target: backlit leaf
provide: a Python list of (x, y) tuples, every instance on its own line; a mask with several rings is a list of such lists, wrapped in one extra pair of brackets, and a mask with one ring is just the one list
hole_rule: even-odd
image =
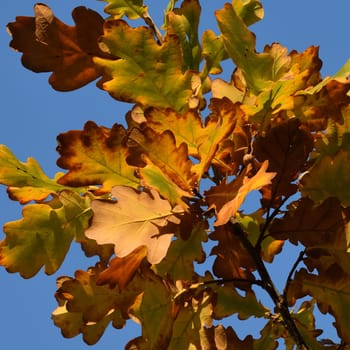
[(86, 236), (91, 239), (95, 239), (100, 244), (111, 243), (115, 245), (115, 252), (117, 256), (124, 257), (140, 246), (145, 245), (148, 250), (147, 258), (150, 263), (157, 264), (163, 259), (166, 254), (174, 232), (168, 232), (166, 226), (169, 221), (177, 224), (181, 221), (174, 214), (180, 214), (184, 211), (178, 207), (173, 209), (167, 200), (161, 199), (156, 191), (152, 191), (152, 196), (144, 192), (139, 193), (129, 187), (121, 186), (117, 186), (112, 189), (112, 196), (119, 200), (116, 202), (109, 202), (98, 200), (92, 201), (92, 209), (94, 213), (93, 221), (91, 226), (86, 232)]
[(35, 159), (29, 157), (26, 164), (18, 160), (12, 152), (4, 145), (0, 145), (0, 183), (8, 187), (8, 193), (11, 199), (17, 200), (22, 204), (33, 200), (37, 201), (41, 201), (47, 198), (51, 194), (59, 192), (66, 188), (47, 176), (42, 170), (40, 166)]
[[(9, 222), (4, 225), (4, 230), (6, 237), (0, 244), (0, 264), (5, 267), (10, 272), (19, 272), (23, 278), (29, 278), (33, 276), (45, 265), (45, 274), (52, 274), (57, 271), (63, 261), (72, 241), (74, 238), (81, 239), (84, 235), (84, 231), (87, 227), (91, 212), (88, 205), (89, 200), (82, 198), (78, 195), (71, 192), (62, 192), (62, 201), (54, 200), (48, 203), (42, 204), (30, 204), (23, 208), (23, 218), (17, 221)], [(71, 196), (75, 200), (68, 200)]]
[(248, 87), (254, 92), (258, 92), (267, 87), (270, 83), (271, 77), (270, 68), (273, 62), (272, 57), (267, 54), (258, 54), (255, 49), (256, 42), (254, 34), (250, 32), (242, 19), (236, 12), (231, 4), (225, 4), (224, 7), (216, 12), (216, 16), (223, 38), (226, 50), (234, 62), (242, 71)]
[[(147, 178), (144, 173), (143, 168), (147, 165), (153, 169), (153, 176), (158, 176), (158, 180), (165, 175), (165, 181), (160, 181), (158, 185), (156, 180), (149, 183), (146, 182), (142, 185), (150, 185), (158, 190), (164, 196), (170, 200), (174, 199), (167, 196), (172, 193), (162, 191), (162, 186), (169, 187), (166, 184), (169, 180), (182, 190), (180, 196), (185, 195), (192, 198), (192, 190), (195, 186), (195, 178), (192, 173), (192, 163), (188, 158), (188, 152), (186, 144), (182, 142), (177, 148), (174, 135), (168, 130), (160, 134), (157, 133), (150, 128), (133, 128), (128, 139), (129, 152), (130, 154), (126, 161), (133, 166), (139, 167), (140, 176), (145, 180)], [(157, 175), (153, 166), (156, 166), (160, 170)], [(146, 166), (145, 172), (149, 169)], [(150, 174), (148, 173), (148, 179)]]
[(236, 12), (243, 20), (246, 25), (249, 26), (259, 21), (263, 18), (264, 14), (264, 10), (260, 1), (261, 0), (251, 0), (247, 1), (241, 0), (237, 0), (233, 2), (233, 6)]
[(95, 57), (94, 62), (104, 69), (103, 79), (98, 82), (99, 87), (109, 92), (115, 99), (128, 102), (139, 103), (144, 106), (150, 106), (167, 108), (171, 107), (178, 111), (183, 111), (187, 106), (192, 93), (192, 86), (191, 82), (192, 74), (188, 71), (182, 72), (183, 63), (179, 39), (174, 36), (167, 36), (161, 46), (157, 44), (150, 29), (143, 27), (132, 28), (122, 20), (112, 20), (106, 22), (104, 27), (103, 46), (108, 48), (110, 53), (119, 57), (118, 61)]
[(135, 188), (139, 188), (139, 179), (135, 178), (134, 169), (127, 164), (125, 159), (128, 153), (126, 142), (126, 130), (120, 125), (116, 124), (110, 129), (99, 127), (94, 122), (87, 122), (83, 131), (73, 130), (59, 135), (57, 139), (59, 144), (57, 149), (61, 156), (56, 163), (61, 167), (70, 170), (64, 176), (59, 179), (59, 183), (72, 186), (93, 185), (102, 185), (97, 192), (102, 193), (109, 192), (114, 185), (126, 185)]
[(126, 16), (130, 19), (136, 19), (144, 16), (147, 12), (147, 6), (143, 4), (143, 0), (102, 0), (109, 4), (104, 8), (105, 12), (112, 15), (116, 19)]
[(74, 27), (66, 25), (54, 16), (50, 8), (46, 5), (39, 3), (34, 6), (36, 15), (35, 17), (17, 17), (16, 22), (8, 23), (8, 28), (13, 37), (10, 46), (15, 49), (23, 53), (22, 62), (25, 67), (36, 72), (53, 72), (49, 80), (50, 83), (54, 89), (62, 91), (67, 91), (79, 88), (98, 78), (102, 73), (102, 69), (94, 64), (92, 58), (94, 56), (106, 58), (112, 56), (103, 52), (98, 46), (97, 40), (103, 33), (103, 19), (99, 14), (92, 10), (82, 7), (78, 7), (73, 10), (72, 16), (77, 26)]
[(201, 49), (198, 40), (198, 28), (201, 8), (198, 0), (187, 0), (182, 2), (181, 7), (167, 13), (167, 24), (166, 29), (168, 35), (175, 35), (179, 38), (181, 45), (183, 56), (184, 70), (187, 69), (198, 71), (201, 58)]
[(269, 163), (267, 159), (262, 164), (258, 172), (254, 176), (250, 178), (246, 177), (243, 180), (243, 185), (239, 189), (236, 196), (230, 201), (224, 204), (223, 206), (217, 214), (217, 219), (213, 226), (218, 226), (226, 224), (231, 218), (235, 216), (238, 210), (243, 203), (246, 197), (251, 191), (260, 189), (264, 186), (270, 184), (272, 179), (275, 177), (276, 173), (274, 172), (266, 172)]

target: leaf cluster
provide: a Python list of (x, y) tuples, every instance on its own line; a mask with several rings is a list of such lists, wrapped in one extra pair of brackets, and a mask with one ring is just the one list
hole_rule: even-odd
[[(199, 0), (170, 1), (165, 9), (163, 26), (159, 29), (142, 0), (105, 0), (107, 19), (83, 6), (72, 11), (75, 26), (69, 26), (59, 20), (48, 6), (36, 3), (34, 17), (19, 17), (7, 26), (12, 36), (11, 47), (21, 52), (23, 66), (35, 72), (52, 72), (49, 82), (55, 90), (64, 91), (77, 89), (97, 79), (97, 87), (107, 92), (116, 100), (132, 104), (123, 124), (117, 123), (110, 128), (88, 121), (82, 130), (73, 130), (57, 135), (58, 166), (66, 171), (50, 179), (32, 157), (23, 163), (4, 145), (0, 145), (0, 183), (6, 186), (10, 198), (24, 205), (22, 219), (4, 224), (5, 238), (0, 243), (0, 265), (27, 278), (33, 277), (43, 266), (46, 274), (57, 272), (74, 240), (88, 257), (95, 256), (99, 261), (86, 271), (78, 270), (73, 277), (58, 278), (56, 297), (58, 304), (51, 317), (66, 338), (81, 334), (87, 344), (96, 344), (109, 324), (119, 330), (131, 319), (141, 325), (142, 335), (126, 343), (126, 349), (276, 349), (282, 340), (286, 349), (347, 349), (350, 345), (348, 318), (350, 274), (349, 243), (350, 203), (349, 178), (350, 87), (348, 63), (332, 77), (321, 78), (318, 47), (311, 46), (303, 52), (290, 51), (276, 42), (257, 53), (255, 36), (248, 27), (264, 17), (260, 0), (236, 1), (226, 4), (214, 13), (220, 32), (217, 36), (211, 29), (200, 30), (201, 5)], [(277, 291), (266, 266), (283, 250), (286, 241), (302, 248), (291, 270), (286, 272), (284, 291)], [(234, 314), (240, 319), (255, 317), (266, 320), (257, 340), (250, 335), (241, 340), (231, 326), (225, 326), (219, 321)], [(322, 332), (315, 328), (314, 306), (334, 317), (340, 344), (320, 337)], [(247, 215), (243, 204), (253, 193), (259, 194), (254, 211)], [(232, 60), (234, 68), (228, 81), (221, 77), (223, 60)], [(259, 287), (269, 295), (274, 308), (261, 304), (256, 294)], [(215, 261), (202, 272), (198, 265), (206, 263), (211, 256)], [(145, 24), (133, 27), (132, 21), (141, 19)], [(209, 240), (212, 246), (211, 252), (206, 247)]]

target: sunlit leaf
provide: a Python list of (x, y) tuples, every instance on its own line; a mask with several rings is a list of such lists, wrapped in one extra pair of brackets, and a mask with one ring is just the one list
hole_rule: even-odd
[(166, 29), (168, 35), (175, 35), (179, 38), (181, 45), (183, 56), (183, 69), (189, 69), (198, 71), (201, 58), (201, 50), (198, 38), (198, 28), (201, 8), (198, 0), (188, 0), (182, 2), (181, 7), (167, 13), (167, 24)]
[(4, 145), (0, 145), (0, 183), (8, 187), (8, 193), (11, 199), (17, 200), (22, 204), (33, 200), (38, 201), (42, 201), (52, 194), (61, 191), (67, 187), (58, 184), (55, 180), (51, 179), (45, 174), (36, 160), (32, 158), (28, 158), (27, 163), (24, 163), (18, 160), (12, 152)]
[(156, 191), (152, 191), (152, 196), (144, 192), (139, 193), (131, 188), (123, 186), (117, 186), (112, 189), (112, 196), (119, 200), (116, 202), (109, 202), (98, 200), (92, 201), (92, 209), (94, 213), (93, 221), (91, 226), (86, 232), (86, 236), (91, 239), (95, 239), (100, 244), (111, 243), (115, 245), (115, 252), (117, 256), (124, 257), (140, 246), (145, 245), (148, 250), (147, 258), (150, 263), (157, 264), (163, 259), (166, 254), (174, 232), (168, 232), (166, 226), (169, 221), (177, 224), (180, 220), (174, 214), (180, 214), (184, 211), (178, 207), (173, 209), (167, 200), (161, 199)]
[(144, 106), (165, 107), (171, 107), (178, 111), (185, 110), (192, 94), (191, 73), (188, 71), (182, 72), (183, 63), (179, 39), (174, 36), (167, 36), (161, 46), (157, 44), (150, 29), (143, 27), (132, 28), (122, 20), (112, 20), (105, 23), (104, 29), (103, 46), (108, 48), (110, 53), (121, 58), (114, 60), (95, 58), (94, 62), (103, 68), (105, 73), (102, 80), (98, 83), (101, 88), (107, 91), (115, 98), (122, 101), (138, 103)]
[(270, 85), (271, 75), (272, 57), (267, 54), (258, 54), (255, 47), (256, 43), (255, 37), (253, 33), (249, 31), (246, 25), (240, 16), (236, 12), (231, 4), (225, 4), (224, 7), (216, 12), (216, 16), (223, 38), (226, 50), (234, 62), (242, 71), (248, 87), (254, 92), (260, 91)]
[(73, 130), (59, 135), (57, 139), (59, 144), (57, 149), (61, 156), (56, 163), (61, 167), (70, 170), (64, 176), (59, 179), (59, 183), (72, 186), (93, 185), (103, 185), (98, 190), (99, 193), (109, 192), (114, 185), (126, 185), (135, 188), (139, 188), (139, 179), (136, 178), (134, 173), (135, 169), (131, 167), (126, 163), (126, 159), (128, 152), (126, 144), (126, 130), (120, 125), (116, 124), (110, 129), (99, 127), (94, 122), (87, 122), (83, 131)]
[(23, 53), (22, 62), (25, 67), (36, 72), (53, 72), (49, 80), (54, 89), (62, 91), (67, 91), (79, 88), (87, 84), (102, 75), (102, 69), (94, 64), (92, 60), (93, 56), (108, 58), (113, 57), (103, 52), (98, 46), (98, 39), (103, 33), (103, 19), (99, 14), (92, 10), (82, 7), (78, 7), (73, 10), (72, 16), (76, 24), (75, 28), (67, 25), (54, 16), (50, 8), (46, 5), (39, 3), (34, 6), (36, 15), (35, 17), (17, 17), (16, 22), (8, 23), (8, 28), (13, 37), (10, 46), (15, 49)]
[(237, 1), (233, 1), (233, 6), (236, 12), (243, 20), (247, 26), (249, 26), (261, 20), (264, 16), (264, 10), (260, 1), (261, 0), (251, 0), (247, 1), (239, 0), (235, 0)]
[(137, 19), (141, 17), (147, 13), (147, 6), (143, 4), (143, 0), (102, 0), (109, 4), (104, 8), (105, 12), (111, 15), (116, 19), (126, 16), (130, 19)]
[(217, 214), (217, 219), (213, 226), (218, 226), (226, 224), (231, 218), (235, 216), (238, 210), (244, 201), (246, 197), (251, 191), (260, 189), (264, 186), (270, 184), (272, 179), (275, 177), (276, 173), (274, 172), (266, 172), (269, 163), (267, 159), (262, 164), (258, 172), (254, 176), (250, 178), (246, 177), (243, 180), (243, 185), (239, 189), (236, 196), (230, 201), (224, 204), (223, 206)]
[[(4, 230), (6, 237), (0, 244), (0, 264), (5, 267), (10, 272), (19, 272), (23, 278), (29, 278), (33, 276), (45, 265), (45, 274), (52, 274), (57, 271), (64, 259), (72, 241), (75, 238), (80, 239), (84, 236), (84, 231), (87, 227), (91, 212), (88, 205), (89, 200), (82, 198), (78, 195), (71, 192), (63, 192), (61, 201), (54, 200), (48, 203), (42, 204), (30, 204), (23, 208), (23, 218), (17, 221), (9, 222), (4, 225)], [(68, 200), (71, 196), (75, 200)]]

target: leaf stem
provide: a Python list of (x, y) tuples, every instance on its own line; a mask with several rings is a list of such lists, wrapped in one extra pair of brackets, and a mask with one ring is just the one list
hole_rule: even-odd
[(290, 282), (292, 281), (292, 277), (298, 265), (304, 258), (305, 253), (306, 251), (306, 247), (304, 250), (300, 252), (298, 257), (294, 263), (289, 273), (286, 281), (286, 285), (284, 289), (284, 297), (286, 301), (287, 299), (287, 294)]
[(239, 223), (229, 221), (227, 225), (228, 225), (231, 231), (241, 242), (249, 254), (252, 258), (255, 264), (262, 281), (264, 282), (263, 286), (273, 301), (276, 307), (277, 312), (281, 315), (286, 328), (293, 339), (300, 350), (309, 350), (309, 349), (298, 329), (291, 315), (286, 301), (283, 295), (280, 295), (273, 283), (269, 274), (260, 256), (257, 252), (255, 248), (251, 243), (247, 237), (246, 234)]

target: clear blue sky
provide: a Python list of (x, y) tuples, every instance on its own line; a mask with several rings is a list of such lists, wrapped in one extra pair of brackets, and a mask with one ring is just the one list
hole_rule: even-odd
[[(48, 74), (36, 74), (25, 69), (20, 62), (20, 55), (8, 47), (10, 38), (6, 31), (6, 24), (14, 20), (17, 15), (32, 16), (34, 2), (30, 0), (7, 0), (0, 3), (0, 73), (1, 81), (0, 114), (1, 121), (0, 134), (0, 143), (9, 146), (20, 160), (25, 161), (28, 156), (36, 158), (50, 177), (58, 170), (56, 166), (56, 136), (61, 132), (73, 129), (81, 129), (87, 120), (93, 120), (98, 123), (109, 127), (114, 123), (122, 120), (130, 106), (118, 103), (110, 98), (108, 94), (96, 88), (94, 83), (82, 89), (68, 93), (60, 93), (51, 89), (47, 82)], [(0, 267), (0, 348), (13, 350), (28, 349), (74, 350), (79, 349), (123, 349), (126, 341), (138, 335), (133, 327), (127, 335), (122, 331), (115, 331), (111, 326), (97, 345), (91, 348), (83, 343), (80, 336), (67, 340), (62, 337), (59, 329), (54, 326), (50, 319), (50, 314), (57, 306), (54, 297), (56, 277), (63, 275), (72, 275), (77, 268), (85, 269), (95, 262), (85, 259), (77, 244), (73, 246), (66, 262), (56, 274), (48, 277), (41, 271), (36, 277), (26, 281), (16, 274), (9, 274)], [(251, 29), (256, 33), (258, 50), (262, 49), (264, 45), (279, 42), (291, 50), (295, 49), (301, 51), (312, 45), (320, 45), (320, 56), (324, 63), (322, 71), (324, 76), (334, 74), (350, 56), (349, 35), (349, 22), (350, 4), (349, 0), (340, 0), (332, 2), (316, 0), (272, 1), (265, 0), (263, 4), (265, 8), (265, 18)], [(71, 11), (76, 6), (83, 5), (102, 12), (104, 2), (93, 0), (80, 1), (72, 0), (49, 1), (44, 2), (52, 8), (56, 16), (68, 24), (72, 24)], [(8, 201), (5, 189), (0, 188), (0, 224), (20, 218), (20, 209), (18, 203)], [(205, 14), (203, 21), (210, 26), (213, 22), (212, 13), (214, 9), (220, 8), (224, 1), (204, 0)], [(150, 12), (159, 20), (162, 9), (167, 1), (149, 0)], [(273, 271), (277, 278), (283, 271)], [(280, 267), (287, 260), (281, 260)], [(228, 80), (231, 72), (226, 72)], [(4, 236), (1, 230), (0, 239)]]

